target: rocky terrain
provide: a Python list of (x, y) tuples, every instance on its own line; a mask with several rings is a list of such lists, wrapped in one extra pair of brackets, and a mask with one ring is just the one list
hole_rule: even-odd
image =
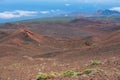
[[(0, 25), (0, 80), (53, 80), (120, 80), (120, 23), (118, 19), (110, 20), (103, 20), (91, 18), (76, 18), (78, 19), (71, 20), (67, 22), (62, 23), (56, 22), (42, 22), (38, 21), (34, 22), (23, 22), (11, 23), (7, 23)], [(46, 74), (47, 76), (48, 77), (43, 77), (43, 75), (41, 79), (40, 78), (42, 74)], [(39, 76), (39, 79), (36, 77)]]

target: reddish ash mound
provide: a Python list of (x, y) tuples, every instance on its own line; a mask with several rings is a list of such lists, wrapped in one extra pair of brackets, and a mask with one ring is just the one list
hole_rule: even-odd
[(43, 39), (44, 37), (34, 33), (28, 30), (24, 29), (20, 29), (18, 30), (17, 30), (14, 32), (5, 37), (0, 41), (4, 43), (16, 44), (20, 44), (18, 45), (26, 43), (32, 43), (30, 42), (35, 43), (40, 43)]
[(14, 45), (12, 44), (17, 45), (29, 45), (30, 44), (34, 45), (38, 45), (41, 46), (39, 45), (50, 46), (56, 46), (58, 41), (59, 40), (57, 40), (54, 38), (42, 35), (35, 33), (27, 29), (21, 28), (17, 30), (16, 30), (8, 35), (4, 37), (0, 40), (0, 43), (5, 44), (9, 44)]

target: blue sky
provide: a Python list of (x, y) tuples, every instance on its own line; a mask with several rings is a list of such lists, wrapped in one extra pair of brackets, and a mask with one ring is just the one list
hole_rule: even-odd
[(109, 9), (116, 10), (120, 11), (120, 0), (1, 0), (0, 3), (0, 21), (10, 21), (14, 20), (18, 19), (16, 20), (21, 20), (30, 18), (34, 18), (50, 16), (62, 14), (66, 13), (75, 12), (92, 12), (102, 9)]

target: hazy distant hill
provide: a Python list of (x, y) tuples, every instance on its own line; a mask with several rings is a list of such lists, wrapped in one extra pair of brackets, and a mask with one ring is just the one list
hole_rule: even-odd
[(99, 10), (95, 12), (74, 12), (62, 15), (65, 16), (70, 16), (83, 17), (90, 17), (103, 16), (120, 16), (120, 12), (112, 10), (107, 9), (105, 10)]
[(96, 15), (102, 16), (106, 16), (119, 15), (120, 17), (120, 12), (112, 10), (106, 10), (108, 9), (104, 10), (98, 10), (96, 13)]

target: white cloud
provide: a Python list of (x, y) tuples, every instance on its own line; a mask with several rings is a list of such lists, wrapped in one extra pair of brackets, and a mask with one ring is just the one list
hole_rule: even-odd
[(120, 7), (114, 7), (109, 10), (112, 10), (120, 12)]
[(52, 10), (54, 9), (50, 10), (50, 12), (54, 13), (55, 12), (60, 12), (61, 10), (60, 9)]
[(50, 13), (50, 11), (40, 11), (41, 14), (46, 14)]
[(52, 10), (48, 10), (38, 11), (30, 11), (18, 10), (10, 11), (6, 11), (0, 12), (0, 19), (8, 19), (19, 18), (23, 17), (36, 16), (39, 14), (41, 15), (44, 14), (44, 15), (49, 14), (55, 14), (63, 12), (59, 9), (54, 9), (56, 10), (52, 9)]
[(57, 12), (55, 10), (51, 10), (51, 12)]
[(8, 11), (0, 12), (0, 19), (7, 19), (16, 18), (29, 16), (33, 16), (37, 14), (39, 12), (33, 11), (28, 11), (20, 10), (16, 10), (14, 11)]
[(66, 3), (65, 6), (70, 6), (71, 4)]

